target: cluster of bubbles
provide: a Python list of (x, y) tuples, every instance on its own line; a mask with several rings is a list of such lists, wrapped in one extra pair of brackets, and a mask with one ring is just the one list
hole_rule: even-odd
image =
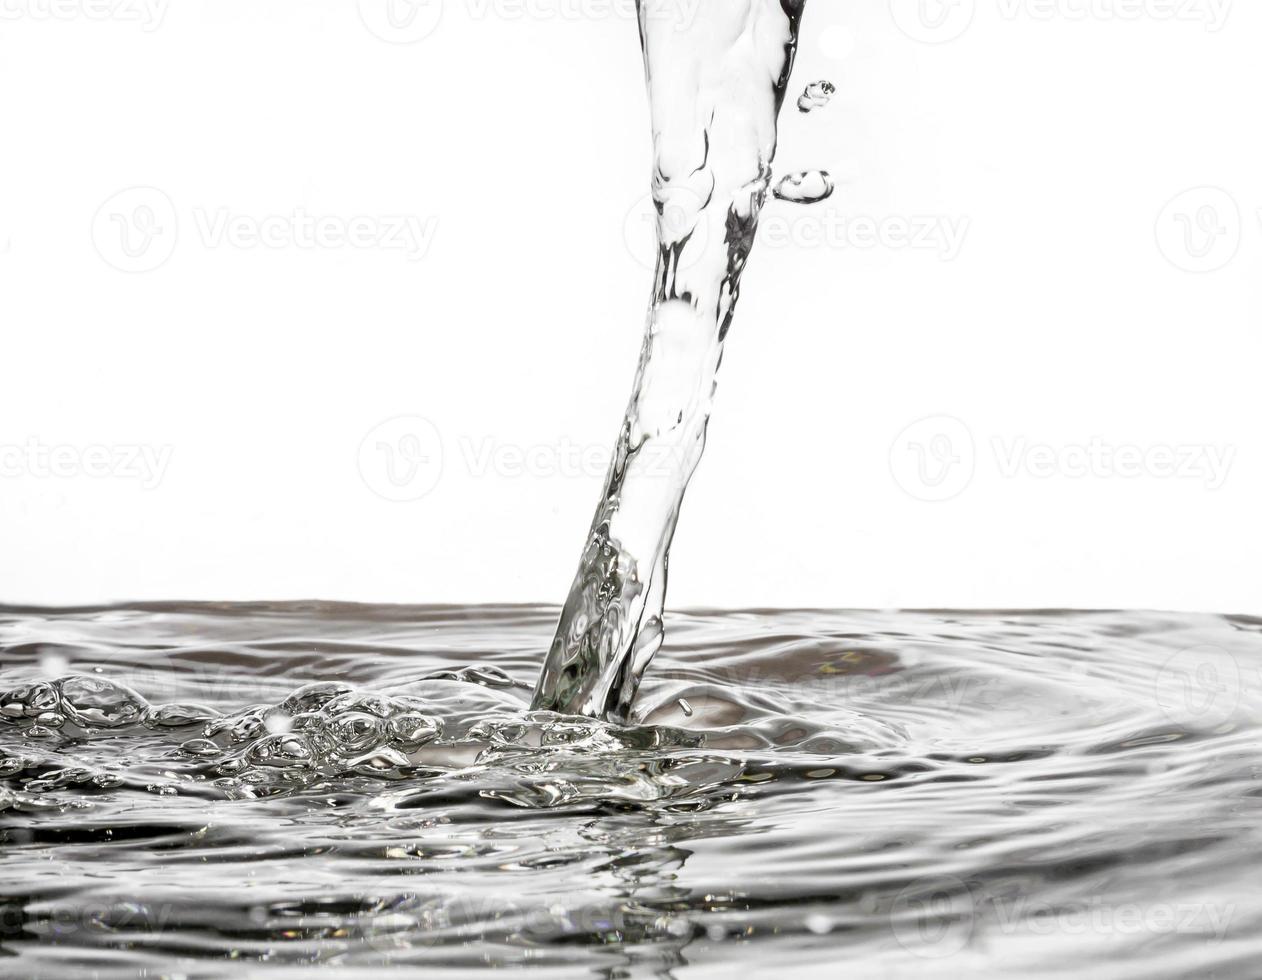
[[(570, 759), (699, 744), (697, 736), (667, 728), (625, 728), (607, 722), (528, 710), (506, 689), (521, 686), (497, 667), (472, 667), (433, 673), (406, 688), (423, 693), (369, 693), (340, 682), (310, 682), (276, 703), (253, 704), (225, 713), (207, 705), (188, 702), (153, 704), (128, 686), (102, 676), (72, 674), (58, 679), (28, 681), (0, 691), (0, 729), (15, 728), (29, 750), (15, 755), (0, 749), (0, 780), (20, 782), (19, 793), (0, 786), (0, 808), (43, 808), (38, 795), (57, 789), (107, 790), (126, 785), (164, 796), (185, 794), (233, 799), (274, 796), (333, 779), (361, 777), (387, 781), (419, 778), (492, 765), (505, 772), (558, 772)], [(165, 736), (156, 769), (163, 778), (151, 777), (153, 752), (119, 748), (105, 768), (66, 764), (63, 749), (102, 738)], [(529, 794), (512, 802), (554, 804), (574, 795), (566, 788)], [(143, 754), (151, 763), (121, 773), (115, 765)], [(182, 762), (184, 773), (171, 772), (171, 761)]]

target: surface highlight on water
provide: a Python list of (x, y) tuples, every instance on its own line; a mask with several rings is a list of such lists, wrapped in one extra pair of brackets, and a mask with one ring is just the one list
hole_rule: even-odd
[(426, 976), (483, 976), (510, 964), (547, 976), (933, 976), (1254, 976), (1262, 951), (1259, 808), (1262, 803), (1262, 619), (1149, 613), (753, 612), (678, 614), (627, 726), (529, 710), (530, 686), (558, 613), (546, 607), (386, 607), (325, 604), (165, 605), (72, 610), (0, 609), (0, 974), (32, 977), (305, 976), (314, 968), (359, 977), (388, 966), (424, 968)]

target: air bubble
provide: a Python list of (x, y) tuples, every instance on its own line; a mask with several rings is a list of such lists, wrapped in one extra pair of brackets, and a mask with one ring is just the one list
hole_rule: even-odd
[(139, 724), (148, 705), (144, 698), (131, 689), (102, 677), (72, 675), (57, 682), (67, 717), (81, 727), (118, 728)]
[(215, 742), (205, 739), (194, 739), (183, 743), (179, 748), (187, 755), (197, 758), (207, 758), (222, 755), (223, 751)]
[(216, 709), (197, 704), (172, 703), (148, 708), (144, 715), (143, 724), (149, 729), (183, 727), (205, 723), (219, 717), (220, 713)]

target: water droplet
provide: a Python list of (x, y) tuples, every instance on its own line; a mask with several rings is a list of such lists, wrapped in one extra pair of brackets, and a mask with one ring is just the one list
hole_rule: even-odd
[(122, 777), (114, 773), (100, 773), (92, 777), (92, 782), (100, 788), (107, 789), (114, 788), (122, 785), (124, 781)]
[(692, 717), (694, 713), (694, 710), (686, 698), (680, 698), (678, 701), (679, 706), (686, 717)]
[(827, 171), (813, 170), (790, 174), (781, 179), (773, 191), (775, 198), (789, 202), (807, 204), (816, 203), (830, 197), (835, 186)]
[(35, 725), (26, 730), (24, 734), (27, 738), (34, 739), (45, 739), (53, 737), (58, 733), (53, 729), (39, 725)]
[(56, 712), (46, 712), (36, 717), (36, 724), (47, 728), (56, 729), (62, 728), (65, 724), (66, 720), (64, 716)]
[(178, 795), (178, 790), (174, 785), (150, 784), (145, 787), (148, 792), (161, 796), (173, 796)]
[(836, 90), (834, 85), (825, 79), (809, 83), (797, 101), (798, 109), (803, 113), (807, 113), (827, 105)]

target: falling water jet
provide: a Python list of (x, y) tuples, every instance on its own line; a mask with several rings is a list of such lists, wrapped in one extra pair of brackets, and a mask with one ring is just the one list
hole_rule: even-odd
[[(689, 18), (661, 17), (663, 3), (639, 4), (639, 22), (652, 122), (654, 156), (653, 197), (658, 215), (655, 284), (635, 383), (602, 495), (554, 639), (538, 679), (533, 708), (626, 721), (640, 678), (661, 645), (669, 550), (687, 484), (703, 452), (716, 375), (769, 185), (777, 138), (777, 122), (793, 63), (804, 0), (722, 0), (697, 5)], [(684, 0), (671, 0), (666, 6), (685, 6)]]

